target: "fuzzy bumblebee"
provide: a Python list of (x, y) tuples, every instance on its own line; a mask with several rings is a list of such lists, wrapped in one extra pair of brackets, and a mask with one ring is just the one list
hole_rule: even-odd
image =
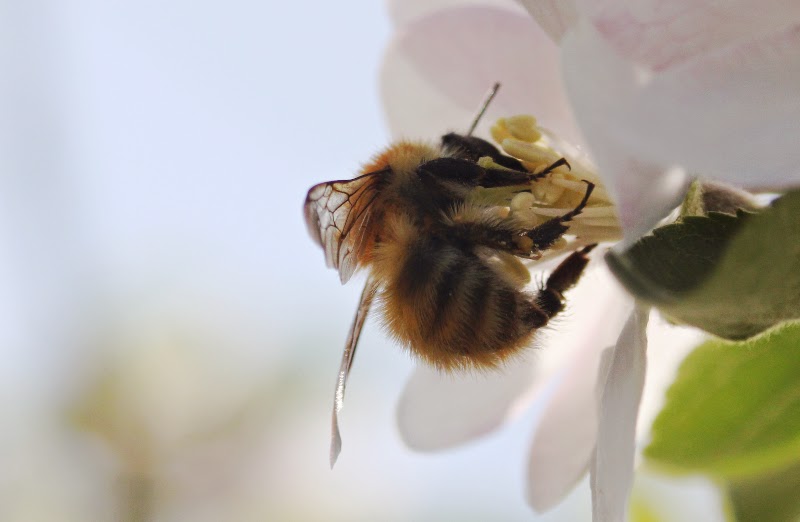
[[(346, 382), (361, 328), (374, 301), (389, 333), (419, 359), (444, 371), (495, 367), (530, 344), (532, 336), (565, 307), (564, 293), (579, 280), (595, 242), (564, 241), (574, 221), (588, 210), (597, 179), (566, 179), (571, 167), (565, 158), (535, 153), (533, 162), (509, 156), (487, 141), (473, 136), (452, 133), (444, 135), (438, 145), (405, 141), (393, 144), (373, 159), (355, 179), (322, 183), (309, 189), (304, 208), (306, 222), (313, 238), (322, 246), (328, 265), (337, 269), (343, 284), (360, 268), (370, 272), (348, 340), (338, 380), (334, 410), (332, 464), (340, 448), (336, 414), (341, 407)], [(531, 276), (520, 260), (538, 259), (551, 250), (563, 251), (568, 248), (573, 250), (533, 292), (525, 288)], [(495, 134), (508, 134), (502, 143), (513, 148), (513, 140), (530, 144), (540, 139), (534, 120), (510, 120), (495, 128)], [(569, 200), (572, 206), (552, 216), (543, 216), (559, 206)], [(549, 182), (554, 188), (542, 192), (541, 187)]]

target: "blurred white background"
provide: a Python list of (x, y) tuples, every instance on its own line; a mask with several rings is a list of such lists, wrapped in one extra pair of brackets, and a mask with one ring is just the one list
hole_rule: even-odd
[[(351, 380), (342, 425), (345, 448), (334, 472), (328, 469), (329, 414), (339, 358), (363, 280), (341, 287), (335, 272), (325, 268), (322, 252), (309, 238), (300, 212), (306, 190), (316, 182), (350, 177), (360, 164), (387, 142), (377, 87), (377, 71), (391, 31), (383, 3), (365, 0), (331, 3), (170, 1), (30, 0), (0, 3), (0, 389), (3, 420), (0, 441), (0, 521), (420, 520), (530, 520), (533, 516), (524, 500), (525, 456), (533, 418), (529, 415), (498, 435), (463, 449), (436, 455), (416, 455), (403, 448), (395, 429), (394, 405), (413, 363), (386, 339), (375, 322), (368, 322)], [(585, 491), (561, 513), (543, 520), (589, 519)]]

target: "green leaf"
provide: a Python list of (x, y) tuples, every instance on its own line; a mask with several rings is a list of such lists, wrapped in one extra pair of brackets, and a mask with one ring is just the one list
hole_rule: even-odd
[(652, 304), (673, 320), (698, 327), (724, 338), (736, 340), (746, 339), (785, 321), (800, 319), (800, 191), (794, 191), (779, 199), (770, 207), (757, 214), (740, 211), (736, 216), (712, 212), (705, 216), (686, 216), (681, 222), (656, 229), (652, 235), (641, 239), (623, 254), (610, 254), (607, 258), (609, 266), (622, 283), (638, 298)]
[(703, 201), (703, 183), (699, 180), (695, 180), (691, 184), (683, 201), (681, 206), (680, 213), (681, 218), (688, 216), (705, 216), (708, 212)]
[(750, 215), (742, 213), (736, 216), (718, 213), (712, 213), (707, 216), (687, 216), (680, 222), (655, 229), (651, 235), (643, 237), (627, 252), (621, 256), (611, 254), (607, 259), (613, 271), (622, 282), (637, 295), (648, 298), (657, 304), (666, 305), (677, 303), (690, 291), (707, 279), (719, 263), (725, 248), (732, 238)]
[(680, 368), (677, 378), (667, 393), (666, 404), (653, 424), (651, 442), (644, 455), (656, 464), (678, 471), (707, 473), (723, 477), (741, 477), (777, 469), (797, 460), (800, 455), (800, 324), (794, 323), (780, 327), (751, 341), (736, 343), (709, 340), (689, 355)]
[(800, 460), (786, 468), (773, 472), (755, 477), (738, 480), (731, 483), (728, 489), (730, 500), (737, 522), (780, 522), (795, 521), (800, 519)]

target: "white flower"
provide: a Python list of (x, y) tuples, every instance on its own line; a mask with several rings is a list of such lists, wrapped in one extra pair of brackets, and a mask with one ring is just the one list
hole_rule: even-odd
[[(504, 86), (484, 121), (492, 121), (499, 115), (531, 113), (563, 139), (588, 148), (617, 205), (627, 241), (634, 240), (660, 220), (679, 202), (690, 176), (696, 173), (752, 188), (780, 188), (800, 182), (800, 96), (800, 4), (788, 1), (715, 3), (708, 1), (648, 2), (568, 2), (520, 0), (539, 25), (520, 6), (509, 1), (454, 0), (431, 2), (395, 0), (390, 7), (397, 32), (387, 52), (382, 79), (387, 118), (395, 136), (429, 136), (451, 128), (464, 128), (487, 86), (498, 80)], [(591, 460), (597, 520), (622, 520), (632, 477), (634, 430), (644, 381), (647, 312), (632, 313), (617, 343), (597, 331), (601, 325), (616, 335), (620, 322), (602, 317), (611, 309), (597, 305), (592, 317), (570, 327), (584, 331), (563, 344), (550, 337), (535, 362), (486, 379), (491, 388), (459, 379), (442, 380), (422, 369), (412, 378), (400, 404), (399, 419), (402, 435), (413, 448), (435, 449), (460, 443), (490, 431), (520, 408), (521, 396), (533, 388), (546, 389), (543, 418), (535, 436), (531, 455), (529, 500), (536, 509), (550, 508), (576, 483)], [(571, 352), (571, 360), (550, 385), (542, 385), (542, 363), (553, 351)], [(607, 366), (599, 365), (602, 348), (616, 346), (607, 352)], [(593, 390), (599, 380), (599, 424)], [(572, 298), (580, 306), (580, 295)]]
[(618, 203), (622, 223), (634, 238), (654, 226), (681, 198), (688, 171), (749, 188), (780, 188), (800, 182), (800, 150), (795, 146), (800, 136), (800, 60), (800, 4), (787, 0), (758, 3), (740, 0), (718, 4), (712, 1), (634, 2), (613, 1), (593, 2), (520, 0), (541, 28), (512, 0), (453, 0), (424, 3), (413, 0), (395, 0), (390, 7), (398, 31), (388, 51), (383, 77), (389, 123), (394, 133), (408, 135), (440, 128), (442, 120), (457, 123), (472, 111), (483, 90), (495, 80), (504, 83), (504, 93), (496, 99), (495, 114), (532, 113), (571, 143), (586, 144)]

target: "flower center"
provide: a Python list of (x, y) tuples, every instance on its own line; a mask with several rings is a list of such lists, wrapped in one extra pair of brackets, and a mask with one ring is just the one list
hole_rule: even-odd
[[(594, 183), (595, 187), (584, 210), (569, 222), (570, 228), (567, 236), (546, 253), (556, 255), (588, 244), (621, 240), (622, 234), (615, 207), (600, 179), (587, 159), (558, 149), (559, 140), (546, 130), (538, 126), (535, 118), (527, 114), (499, 119), (491, 129), (492, 137), (506, 154), (520, 160), (530, 172), (542, 172), (561, 158), (565, 158), (571, 167), (559, 166), (542, 178), (532, 181), (528, 190), (520, 189), (507, 203), (511, 216), (529, 221), (532, 227), (542, 223), (548, 219), (566, 214), (575, 208), (585, 195), (587, 188), (586, 180)], [(503, 168), (493, 162), (490, 157), (480, 158), (480, 164), (494, 168)]]

